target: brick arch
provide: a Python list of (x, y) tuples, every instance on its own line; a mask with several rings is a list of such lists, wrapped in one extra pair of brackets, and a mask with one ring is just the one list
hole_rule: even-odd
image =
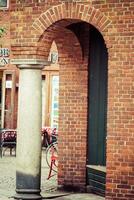
[[(50, 47), (53, 39), (53, 27), (55, 31), (56, 25), (59, 33), (62, 27), (60, 23), (63, 21), (68, 20), (72, 23), (76, 20), (80, 22), (86, 22), (94, 26), (102, 35), (105, 41), (107, 47), (108, 49), (108, 41), (106, 36), (108, 31), (109, 26), (112, 22), (106, 16), (97, 9), (96, 9), (90, 5), (85, 5), (81, 3), (64, 3), (57, 5), (50, 8), (40, 15), (34, 22), (32, 26), (34, 30), (37, 43), (37, 55), (46, 57), (49, 52)], [(77, 60), (73, 57), (74, 58), (68, 61), (69, 56), (66, 56), (62, 66), (62, 58), (60, 65), (64, 68), (60, 71), (62, 75), (66, 72), (66, 76), (72, 80), (72, 86), (74, 94), (75, 95), (71, 94), (75, 102), (74, 107), (79, 99), (78, 109), (81, 105), (86, 105), (86, 106), (81, 109), (82, 114), (81, 122), (77, 124), (77, 115), (78, 111), (77, 110), (74, 116), (75, 122), (78, 128), (74, 128), (78, 131), (79, 130), (81, 131), (79, 135), (84, 136), (81, 139), (85, 138), (85, 140), (79, 146), (86, 147), (86, 137), (83, 133), (86, 133), (87, 124), (85, 123), (87, 119), (87, 98), (88, 90), (87, 85), (87, 78), (86, 74), (87, 68), (81, 69), (77, 62), (80, 58), (76, 56)], [(68, 151), (72, 148), (69, 145), (67, 156), (66, 163), (64, 160), (64, 168), (62, 165), (63, 161), (59, 162), (60, 174), (59, 173), (58, 178), (59, 185), (72, 184), (75, 188), (76, 184), (81, 188), (85, 186), (86, 174), (83, 174), (83, 170), (85, 173), (86, 157), (86, 149), (84, 148), (82, 154), (78, 151), (81, 162), (81, 167), (77, 162), (74, 158), (75, 162), (71, 165), (80, 168), (79, 173), (82, 174), (79, 178), (79, 184), (77, 179), (78, 173), (76, 168), (76, 174), (72, 177), (75, 177), (73, 181), (71, 175), (67, 170), (66, 166), (71, 161), (67, 159), (72, 157), (68, 155), (73, 155)], [(60, 97), (63, 97), (63, 95), (70, 96), (70, 88), (67, 87), (67, 82), (70, 81), (66, 77), (62, 77), (61, 82), (64, 90), (60, 89), (61, 93)], [(62, 116), (65, 118), (66, 117), (68, 118), (63, 120), (63, 118), (59, 121), (60, 125), (60, 136), (62, 136), (62, 131), (65, 124), (61, 125), (64, 121), (68, 122), (66, 124), (68, 125), (69, 113), (67, 113), (67, 109), (64, 104), (65, 104), (65, 100), (61, 99), (63, 106), (61, 102), (60, 104), (65, 110), (61, 113), (66, 113), (66, 116)], [(76, 77), (71, 77), (70, 74), (74, 69), (79, 69), (74, 72), (74, 70), (72, 74), (78, 73)], [(69, 137), (72, 133), (72, 130), (68, 130), (68, 126), (66, 128), (66, 132)], [(62, 144), (58, 145), (67, 144), (65, 139), (63, 136), (62, 140)], [(61, 161), (62, 156), (62, 152), (58, 152), (60, 153), (60, 157), (59, 161)], [(84, 64), (81, 60), (81, 66), (86, 65), (86, 61)], [(81, 96), (78, 97), (78, 91), (81, 91)], [(78, 135), (74, 130), (75, 135), (74, 133), (73, 137)], [(77, 83), (82, 83), (85, 85), (80, 85)], [(81, 129), (81, 124), (85, 125)], [(82, 76), (82, 81), (79, 80)], [(75, 149), (79, 148), (76, 145)], [(75, 80), (75, 83), (73, 83), (73, 80)], [(80, 106), (80, 100), (82, 101)], [(77, 88), (74, 90), (75, 86)], [(65, 145), (61, 148), (63, 149)], [(66, 44), (65, 46), (69, 47)], [(77, 100), (74, 98), (77, 97)], [(70, 106), (67, 107), (70, 109)], [(40, 54), (42, 51), (42, 55)], [(85, 114), (83, 117), (83, 113)], [(84, 87), (84, 93), (83, 92)], [(66, 174), (66, 176), (63, 175)]]
[[(59, 37), (65, 38), (65, 35), (69, 33), (70, 33), (71, 37), (73, 37), (74, 41), (79, 44), (79, 50), (81, 47), (79, 43), (78, 39), (75, 34), (71, 31), (65, 28), (65, 26), (70, 24), (70, 22), (66, 22), (65, 20), (60, 20), (62, 21), (59, 21), (48, 28), (47, 31), (44, 32), (39, 39), (39, 41), (37, 43), (37, 49), (36, 54), (38, 58), (48, 59), (49, 54), (51, 46), (53, 41), (57, 41)], [(66, 47), (64, 45), (64, 51), (66, 51)], [(80, 57), (82, 57), (82, 50), (81, 53)], [(68, 46), (68, 40), (66, 45)], [(60, 39), (61, 41), (61, 38)]]
[(61, 3), (61, 4), (54, 6), (53, 6), (47, 10), (43, 13), (41, 13), (39, 17), (33, 22), (32, 26), (34, 30), (35, 32), (36, 30), (36, 34), (37, 42), (39, 39), (48, 28), (52, 25), (58, 21), (65, 19), (69, 19), (74, 20), (74, 19), (86, 22), (92, 25), (99, 30), (99, 31), (103, 36), (107, 47), (108, 49), (108, 45), (107, 36), (105, 39), (105, 34), (103, 33), (107, 32), (108, 27), (111, 23), (111, 20), (98, 9), (97, 9), (90, 5), (85, 5), (81, 3)]

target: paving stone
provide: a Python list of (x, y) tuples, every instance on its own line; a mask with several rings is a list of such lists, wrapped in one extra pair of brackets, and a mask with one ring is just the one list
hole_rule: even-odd
[[(44, 200), (45, 199), (65, 200), (104, 200), (104, 198), (92, 194), (82, 193), (68, 193), (64, 191), (57, 191), (57, 176), (56, 174), (48, 180), (47, 179), (49, 171), (49, 169), (46, 163), (45, 156), (45, 150), (42, 151), (42, 156), (41, 181), (41, 194)], [(1, 158), (0, 159), (0, 200), (13, 200), (13, 198), (12, 198), (15, 193), (16, 177), (15, 179), (16, 169), (16, 157), (14, 156), (10, 156), (8, 151), (6, 151), (4, 156)]]

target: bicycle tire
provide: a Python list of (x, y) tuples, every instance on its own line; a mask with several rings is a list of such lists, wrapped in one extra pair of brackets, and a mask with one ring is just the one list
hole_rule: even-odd
[(50, 169), (51, 167), (51, 162), (52, 154), (56, 157), (55, 162), (52, 166), (52, 170), (56, 172), (57, 172), (58, 168), (58, 143), (56, 142), (51, 143), (47, 148), (46, 151), (46, 160), (47, 164), (49, 167)]

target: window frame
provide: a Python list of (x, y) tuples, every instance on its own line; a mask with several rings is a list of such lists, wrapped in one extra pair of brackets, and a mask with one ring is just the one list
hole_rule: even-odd
[(0, 2), (0, 10), (7, 10), (9, 7), (9, 0), (4, 0), (2, 1), (6, 2), (6, 6), (2, 6)]

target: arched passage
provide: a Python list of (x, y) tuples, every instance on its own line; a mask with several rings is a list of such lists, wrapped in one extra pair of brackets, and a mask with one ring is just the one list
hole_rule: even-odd
[[(85, 123), (87, 116), (86, 103), (87, 105), (87, 95), (86, 97), (87, 92), (85, 92), (87, 88), (87, 77), (86, 72), (87, 64), (83, 58), (82, 53), (82, 49), (78, 40), (74, 33), (69, 29), (62, 27), (61, 26), (59, 30), (59, 25), (54, 24), (54, 27), (51, 27), (51, 35), (57, 46), (59, 55), (59, 67), (60, 65), (59, 78), (60, 82), (59, 87), (59, 140), (58, 144), (59, 154), (59, 166), (58, 181), (59, 185), (69, 186), (76, 187), (76, 181), (79, 179), (80, 183), (77, 187), (81, 187), (84, 185), (86, 177), (85, 169), (86, 161), (86, 139), (85, 135), (86, 131), (86, 123)], [(68, 165), (71, 165), (70, 170), (68, 170)], [(78, 176), (78, 173), (84, 175), (82, 176)], [(78, 155), (80, 160), (76, 159)], [(83, 146), (85, 148), (80, 148)], [(83, 167), (81, 164), (82, 161)], [(82, 89), (85, 88), (85, 90)]]
[[(90, 184), (86, 180), (86, 165), (106, 165), (106, 153), (105, 149), (106, 145), (106, 131), (99, 131), (106, 128), (106, 112), (104, 117), (101, 117), (107, 108), (106, 101), (107, 103), (107, 64), (108, 58), (106, 52), (106, 47), (102, 36), (97, 29), (87, 23), (76, 20), (70, 20), (61, 20), (52, 25), (42, 36), (39, 42), (38, 51), (42, 50), (46, 55), (50, 53), (45, 51), (50, 47), (53, 40), (55, 41), (57, 46), (59, 55), (60, 78), (59, 110), (59, 163), (58, 184), (66, 187), (70, 186), (84, 190), (86, 184)], [(99, 140), (101, 141), (99, 144), (99, 150), (97, 145)], [(100, 128), (100, 123), (105, 126)], [(92, 76), (94, 76), (94, 83), (92, 80)], [(100, 110), (101, 106), (106, 108)], [(91, 162), (93, 161), (95, 156), (96, 158), (95, 162)], [(103, 85), (99, 89), (98, 85)], [(100, 116), (98, 121), (96, 116)], [(101, 148), (101, 152), (100, 154), (96, 151), (100, 151)], [(94, 111), (91, 107), (94, 106)], [(95, 108), (99, 107), (99, 109)]]
[[(57, 45), (60, 56), (59, 55), (60, 61), (59, 60), (60, 68), (60, 112), (59, 133), (60, 137), (59, 142), (59, 172), (58, 177), (59, 185), (75, 187), (85, 191), (86, 179), (86, 161), (87, 157), (86, 153), (87, 149), (87, 130), (88, 112), (88, 80), (89, 48), (90, 34), (91, 24), (98, 28), (104, 36), (110, 23), (109, 19), (98, 11), (98, 10), (88, 6), (84, 6), (81, 4), (61, 4), (51, 8), (41, 15), (33, 24), (34, 34), (36, 41), (36, 58), (44, 59), (48, 58), (50, 48), (53, 40), (57, 41)], [(74, 13), (70, 12), (70, 8), (74, 6), (76, 6), (76, 10)], [(26, 50), (23, 56), (27, 57)], [(84, 14), (87, 9), (86, 15)]]

